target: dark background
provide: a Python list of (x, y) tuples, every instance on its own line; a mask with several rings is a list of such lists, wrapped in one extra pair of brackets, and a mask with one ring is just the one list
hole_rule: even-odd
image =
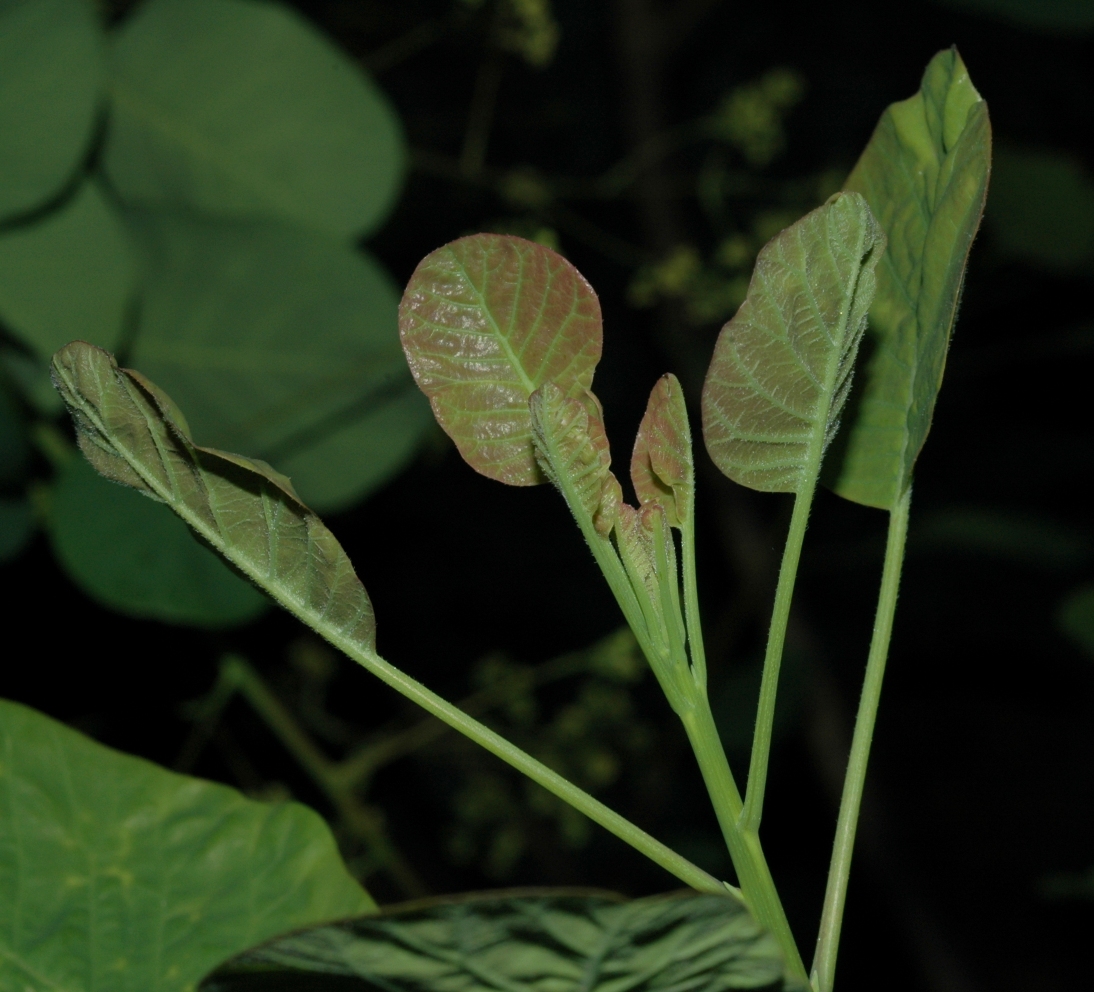
[[(1085, 986), (1094, 901), (1057, 877), (1094, 866), (1094, 668), (1054, 624), (1059, 602), (1091, 573), (1090, 268), (1016, 259), (1002, 249), (990, 215), (975, 248), (934, 428), (917, 468), (910, 543), (840, 956), (843, 990), (1061, 990)], [(739, 4), (712, 0), (554, 0), (560, 41), (552, 62), (539, 70), (495, 45), (489, 6), (454, 17), (447, 2), (316, 2), (296, 6), (374, 73), (402, 116), (416, 158), (398, 209), (369, 245), (403, 282), (420, 258), (446, 241), (474, 230), (547, 228), (599, 292), (605, 315), (605, 353), (596, 382), (621, 466), (655, 377), (675, 370), (693, 401), (719, 325), (692, 321), (678, 300), (639, 310), (627, 301), (635, 270), (686, 242), (708, 257), (721, 237), (697, 205), (695, 183), (709, 148), (697, 143), (660, 158), (617, 198), (562, 197), (530, 207), (503, 195), (509, 169), (529, 167), (547, 183), (596, 176), (664, 130), (709, 113), (725, 92), (782, 65), (804, 78), (806, 95), (786, 118), (786, 152), (754, 174), (764, 180), (730, 206), (736, 224), (793, 199), (807, 178), (849, 170), (886, 104), (912, 94), (931, 55), (955, 43), (989, 104), (997, 145), (1065, 152), (1093, 171), (1094, 39), (924, 3)], [(328, 521), (351, 555), (377, 607), (380, 652), (451, 699), (468, 693), (475, 662), (494, 651), (531, 665), (593, 641), (619, 626), (617, 611), (561, 501), (550, 489), (510, 489), (476, 476), (438, 436), (407, 471), (358, 509)], [(285, 653), (302, 631), (283, 614), (222, 635), (123, 619), (92, 604), (61, 575), (41, 537), (1, 572), (9, 634), (0, 692), (76, 725), (105, 743), (172, 766), (191, 732), (179, 706), (209, 690), (224, 650), (243, 653), (292, 706), (299, 680)], [(816, 501), (799, 582), (763, 836), (773, 871), (807, 960), (822, 896), (840, 775), (867, 647), (884, 540), (885, 516), (822, 492)], [(601, 831), (570, 843), (551, 817), (522, 810), (526, 852), (502, 872), (477, 855), (450, 856), (461, 778), (479, 766), (440, 744), (381, 773), (368, 797), (424, 888), (437, 893), (515, 884), (588, 884), (639, 895), (672, 888), (673, 880)], [(749, 674), (762, 645), (789, 502), (721, 481), (700, 451), (700, 575), (714, 695), (739, 776), (747, 764)], [(649, 677), (630, 691), (647, 738), (603, 798), (713, 871), (729, 875), (715, 824), (683, 738)], [(225, 714), (225, 733), (199, 756), (193, 771), (265, 795), (273, 783), (328, 813), (322, 797), (251, 712), (238, 702)], [(399, 698), (344, 660), (330, 685), (329, 710), (362, 733), (413, 718)], [(501, 72), (482, 168), (460, 171), (470, 107), (486, 61)], [(411, 895), (381, 871), (367, 881), (381, 903)], [(546, 713), (569, 698), (560, 686), (542, 696)]]

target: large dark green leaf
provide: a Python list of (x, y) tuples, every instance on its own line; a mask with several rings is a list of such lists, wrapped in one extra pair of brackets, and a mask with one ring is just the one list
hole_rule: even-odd
[(296, 803), (274, 805), (250, 801), (230, 788), (174, 774), (143, 760), (120, 754), (26, 707), (0, 699), (0, 989), (25, 992), (184, 992), (223, 959), (285, 930), (370, 911), (375, 905), (343, 867), (329, 830), (315, 813)]
[(406, 158), (400, 122), (385, 97), (359, 68), (287, 6), (263, 0), (147, 0), (121, 28), (113, 47), (113, 111), (104, 156), (106, 171), (124, 199), (193, 206), (207, 211), (237, 215), (281, 217), (342, 237), (361, 234), (375, 228), (389, 211), (402, 180)]
[(280, 938), (225, 965), (201, 985), (202, 992), (240, 992), (265, 989), (309, 990), (380, 988), (392, 992), (515, 992), (529, 988), (563, 992), (638, 992), (772, 988), (781, 986), (782, 965), (774, 940), (764, 933), (737, 901), (714, 895), (682, 894), (628, 901), (607, 894), (542, 890), (425, 902), (392, 909), (378, 916), (308, 930)]
[(849, 500), (886, 509), (895, 507), (911, 481), (914, 464), (929, 430), (944, 367), (969, 251), (983, 211), (990, 167), (991, 135), (986, 103), (981, 99), (955, 49), (938, 53), (925, 71), (919, 94), (888, 107), (844, 188), (864, 194), (888, 238), (888, 247), (877, 269), (877, 293), (871, 310), (869, 344), (874, 350), (864, 374), (865, 382), (831, 475), (832, 489)]
[(264, 463), (194, 445), (182, 414), (170, 398), (137, 373), (121, 370), (110, 354), (80, 341), (64, 347), (53, 359), (54, 382), (74, 417), (81, 447), (92, 465), (102, 474), (166, 503), (206, 542), (289, 611), (303, 618), (330, 641), (355, 653), (374, 654), (375, 630), (372, 606), (345, 553), (327, 527), (299, 500), (288, 480)]
[(115, 610), (133, 616), (215, 629), (245, 623), (268, 609), (270, 601), (246, 581), (231, 572), (215, 554), (195, 540), (186, 525), (167, 506), (101, 478), (82, 457), (74, 457), (62, 468), (51, 491), (49, 532), (56, 556), (70, 577), (94, 599)]
[(11, 330), (40, 356), (44, 364), (57, 349), (76, 337), (112, 349), (122, 334), (125, 314), (135, 288), (136, 263), (128, 232), (96, 183), (86, 182), (67, 205), (31, 226), (17, 228), (0, 235), (0, 316)]
[(307, 503), (325, 512), (345, 508), (369, 493), (407, 463), (431, 421), (428, 406), (409, 377), (399, 343), (397, 319), (398, 293), (390, 277), (374, 259), (334, 239), (280, 223), (214, 220), (156, 211), (134, 214), (134, 227), (147, 250), (149, 265), (138, 333), (129, 358), (184, 408), (196, 435), (212, 446), (259, 455), (289, 476)]
[(481, 234), (456, 240), (425, 257), (412, 275), (400, 308), (400, 328), (407, 359), (419, 387), (430, 398), (435, 416), (472, 468), (489, 477), (513, 485), (533, 485), (546, 481), (536, 461), (529, 404), (533, 391), (551, 381), (565, 397), (584, 400), (601, 354), (602, 328), (599, 302), (592, 288), (571, 263), (546, 247), (511, 236)]
[(837, 427), (875, 284), (874, 270), (886, 241), (862, 195), (840, 193), (775, 237), (759, 254), (745, 302), (720, 333), (702, 393), (703, 431), (708, 451), (718, 468), (733, 480), (761, 491), (799, 492), (815, 483), (824, 452)]
[(102, 93), (103, 71), (103, 41), (93, 3), (88, 0), (0, 0), (0, 221), (40, 206), (58, 193), (72, 175), (89, 146)]

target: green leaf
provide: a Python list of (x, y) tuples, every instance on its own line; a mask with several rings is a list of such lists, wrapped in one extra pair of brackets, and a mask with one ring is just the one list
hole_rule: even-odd
[(212, 629), (224, 628), (250, 621), (266, 611), (270, 601), (246, 581), (231, 572), (215, 554), (195, 540), (186, 525), (167, 506), (101, 478), (83, 458), (72, 458), (62, 469), (50, 494), (49, 529), (54, 552), (67, 573), (86, 593), (105, 606), (131, 616)]
[(1094, 659), (1094, 583), (1090, 583), (1073, 590), (1060, 606), (1057, 616), (1058, 628)]
[(6, 562), (16, 557), (26, 545), (34, 533), (34, 517), (28, 501), (24, 498), (14, 498), (0, 497), (0, 563)]
[(0, 485), (8, 485), (20, 479), (24, 470), (29, 454), (29, 442), (23, 416), (13, 398), (4, 384), (0, 382)]
[(140, 325), (129, 359), (185, 407), (195, 434), (217, 448), (255, 453), (289, 475), (305, 500), (325, 512), (343, 508), (360, 500), (406, 464), (431, 422), (428, 407), (409, 376), (399, 344), (397, 316), (398, 293), (389, 275), (374, 259), (334, 239), (280, 223), (214, 220), (157, 211), (132, 216), (149, 261)]
[(631, 479), (640, 504), (655, 502), (662, 505), (672, 526), (681, 527), (691, 516), (694, 497), (694, 468), (691, 433), (682, 388), (675, 375), (667, 374), (661, 378), (653, 389), (637, 435), (630, 466)]
[(832, 460), (830, 485), (840, 496), (867, 505), (892, 510), (910, 484), (914, 465), (928, 433), (943, 372), (969, 250), (983, 211), (990, 167), (991, 133), (986, 104), (972, 85), (956, 49), (938, 53), (926, 69), (918, 95), (888, 107), (844, 188), (863, 193), (888, 238), (888, 247), (877, 269), (877, 293), (870, 311), (869, 345), (873, 346), (855, 416), (841, 442), (841, 458)]
[(987, 205), (987, 215), (997, 248), (1003, 254), (1067, 274), (1094, 266), (1094, 182), (1079, 162), (1058, 153), (1035, 149), (1000, 148), (994, 156), (991, 193)]
[(434, 992), (441, 989), (549, 989), (553, 992), (606, 992), (624, 990), (750, 989), (779, 987), (783, 968), (776, 946), (736, 900), (714, 895), (678, 894), (626, 901), (609, 894), (540, 890), (528, 893), (490, 894), (414, 903), (371, 917), (312, 929), (283, 937), (229, 962), (201, 984), (202, 992), (228, 992), (266, 988), (331, 990), (349, 987), (346, 978), (358, 978), (362, 988), (400, 989), (404, 992)]
[(75, 172), (88, 149), (96, 123), (96, 111), (102, 96), (104, 68), (102, 35), (93, 4), (87, 0), (0, 0), (0, 220), (38, 208), (59, 193)]
[(375, 626), (371, 602), (340, 545), (321, 521), (300, 502), (288, 480), (265, 463), (194, 445), (174, 402), (140, 374), (120, 369), (110, 354), (81, 342), (73, 342), (53, 357), (54, 382), (74, 417), (82, 450), (99, 473), (167, 503), (202, 539), (289, 611), (304, 616), (321, 634), (337, 644), (350, 644), (374, 654)]
[(185, 992), (222, 960), (288, 929), (370, 911), (375, 904), (345, 870), (328, 828), (314, 812), (296, 803), (274, 805), (250, 801), (230, 788), (171, 773), (146, 761), (118, 753), (22, 705), (0, 700), (0, 971), (0, 989), (77, 992)]
[(415, 380), (431, 401), (435, 417), (473, 469), (493, 479), (513, 485), (534, 485), (546, 481), (536, 461), (529, 404), (532, 393), (547, 382), (554, 383), (566, 398), (582, 399), (590, 387), (603, 342), (599, 302), (592, 288), (571, 263), (548, 248), (513, 236), (480, 234), (456, 240), (426, 256), (412, 275), (400, 308), (400, 327), (404, 349)]
[(855, 193), (838, 194), (775, 237), (759, 254), (745, 302), (719, 335), (702, 395), (703, 429), (708, 452), (721, 471), (735, 481), (761, 491), (797, 493), (814, 484), (824, 451), (835, 432), (875, 286), (875, 267), (886, 241), (863, 197)]
[(88, 180), (62, 208), (30, 226), (17, 228), (0, 235), (0, 315), (13, 332), (45, 361), (62, 345), (78, 337), (110, 349), (120, 340), (127, 308), (131, 303), (136, 281), (136, 260), (126, 229), (96, 183)]
[(1094, 29), (1094, 5), (1088, 0), (935, 0), (940, 4), (960, 10), (992, 16), (1020, 25), (1059, 34), (1086, 33)]
[(404, 176), (406, 156), (401, 124), (386, 98), (360, 68), (286, 5), (256, 0), (147, 0), (120, 29), (113, 48), (113, 110), (103, 161), (112, 183), (127, 201), (188, 205), (212, 213), (283, 218), (344, 238), (374, 230), (391, 209)]

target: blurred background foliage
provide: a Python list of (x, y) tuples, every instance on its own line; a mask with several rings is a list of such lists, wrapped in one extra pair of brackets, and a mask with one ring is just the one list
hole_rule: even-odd
[[(344, 542), (376, 603), (381, 651), (714, 872), (730, 871), (690, 756), (559, 499), (546, 488), (514, 491), (473, 475), (438, 431), (403, 365), (394, 319), (400, 287), (422, 256), (453, 237), (480, 230), (515, 233), (562, 250), (597, 287), (606, 317), (605, 355), (597, 379), (618, 461), (624, 461), (653, 381), (674, 370), (694, 403), (718, 328), (742, 300), (755, 254), (766, 240), (839, 187), (885, 106), (912, 93), (935, 51), (956, 42), (990, 108), (998, 147), (984, 229), (975, 248), (934, 430), (920, 462), (908, 560), (841, 955), (841, 986), (919, 990), (1060, 990), (1081, 984), (1094, 911), (1094, 536), (1088, 491), (1094, 453), (1090, 395), (1094, 266), (1094, 5), (1087, 0), (909, 0), (904, 4), (744, 5), (708, 0), (298, 0), (0, 0), (0, 562), (8, 627), (0, 694), (36, 706), (109, 744), (274, 800), (295, 795), (331, 818), (351, 868), (381, 901), (503, 884), (591, 884), (640, 896), (672, 884), (657, 870), (325, 649), (211, 556), (165, 508), (97, 478), (83, 463), (43, 370), (53, 349), (75, 337), (106, 346), (166, 389), (184, 408), (198, 441), (264, 458), (288, 475)], [(807, 542), (783, 682), (765, 845), (802, 947), (811, 944), (884, 545), (884, 515), (821, 495)], [(731, 760), (743, 773), (787, 501), (734, 487), (700, 458), (700, 570), (714, 701)]]

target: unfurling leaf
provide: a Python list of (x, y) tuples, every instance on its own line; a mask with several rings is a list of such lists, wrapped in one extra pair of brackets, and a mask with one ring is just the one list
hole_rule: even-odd
[(330, 530), (298, 499), (288, 479), (264, 463), (194, 444), (179, 410), (164, 393), (138, 373), (119, 368), (111, 354), (81, 341), (63, 347), (52, 359), (53, 380), (74, 418), (82, 450), (100, 474), (168, 504), (202, 539), (282, 605), (337, 644), (351, 643), (374, 654), (375, 627), (371, 603), (349, 560)]
[(455, 443), (464, 459), (482, 475), (513, 485), (534, 485), (546, 481), (535, 458), (529, 402), (536, 389), (551, 381), (567, 397), (579, 399), (588, 392), (601, 351), (602, 329), (599, 303), (593, 290), (572, 264), (549, 248), (511, 236), (480, 234), (456, 240), (426, 256), (412, 275), (400, 307), (400, 332), (413, 377), (430, 400), (438, 422)]
[(986, 197), (991, 155), (991, 132), (987, 109), (955, 49), (938, 53), (925, 71), (919, 94), (888, 107), (845, 187), (866, 197), (889, 241), (877, 268), (877, 293), (870, 311), (870, 341), (876, 346), (865, 372), (862, 396), (854, 422), (848, 425), (846, 448), (832, 467), (832, 488), (847, 499), (879, 508), (893, 509), (910, 484), (914, 465), (930, 428), (971, 243), (979, 225)]
[(606, 496), (609, 508), (617, 505), (618, 483), (610, 471), (610, 450), (598, 401), (589, 392), (580, 398), (567, 398), (554, 383), (546, 383), (532, 394), (529, 406), (539, 463), (544, 475), (565, 494), (573, 507), (575, 501), (596, 524), (602, 536), (611, 531), (612, 514), (600, 512)]
[(655, 385), (637, 435), (630, 466), (631, 478), (640, 504), (656, 502), (663, 506), (670, 524), (679, 527), (690, 518), (694, 494), (694, 468), (691, 433), (682, 389), (675, 375), (666, 374)]
[(627, 901), (607, 893), (537, 891), (428, 900), (390, 909), (380, 915), (314, 928), (282, 937), (230, 961), (202, 983), (201, 992), (237, 992), (261, 987), (306, 988), (322, 992), (358, 987), (420, 992), (491, 989), (549, 989), (555, 992), (605, 992), (628, 989), (662, 992), (693, 989), (755, 989), (776, 987), (784, 968), (776, 945), (737, 901), (716, 895), (677, 894)]
[(721, 471), (735, 481), (761, 491), (798, 492), (815, 484), (824, 450), (836, 430), (875, 285), (874, 270), (886, 240), (863, 197), (855, 193), (838, 194), (775, 237), (759, 254), (746, 299), (735, 317), (721, 330), (702, 392), (703, 430), (708, 452)]

